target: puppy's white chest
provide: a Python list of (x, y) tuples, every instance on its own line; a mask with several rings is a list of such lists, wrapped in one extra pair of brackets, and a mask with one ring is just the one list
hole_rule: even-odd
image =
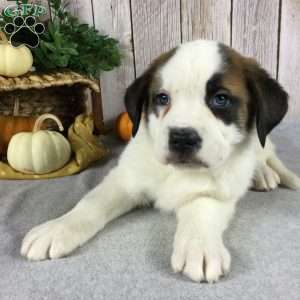
[(212, 176), (208, 172), (202, 171), (180, 170), (170, 167), (169, 168), (169, 173), (163, 182), (160, 183), (159, 187), (155, 196), (155, 206), (163, 210), (170, 211), (175, 210), (182, 205), (197, 198), (201, 196), (211, 196), (215, 190), (216, 184)]

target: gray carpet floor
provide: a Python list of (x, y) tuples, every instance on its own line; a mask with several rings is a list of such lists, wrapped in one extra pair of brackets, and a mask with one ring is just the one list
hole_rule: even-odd
[[(232, 300), (255, 299), (269, 299), (300, 300), (300, 192), (291, 191), (282, 188), (268, 193), (250, 192), (240, 201), (236, 216), (225, 236), (225, 242), (232, 255), (232, 269), (229, 275), (214, 285), (194, 283), (177, 274), (173, 274), (170, 265), (170, 260), (175, 224), (174, 216), (162, 214), (151, 209), (137, 210), (111, 223), (89, 243), (69, 257), (53, 261), (33, 262), (26, 261), (19, 253), (22, 238), (26, 232), (34, 226), (64, 213), (74, 206), (85, 193), (94, 187), (115, 164), (122, 147), (111, 138), (106, 142), (111, 146), (113, 153), (108, 159), (77, 175), (67, 178), (42, 181), (0, 181), (0, 300), (27, 300), (116, 299), (228, 299)], [(300, 123), (282, 124), (273, 135), (280, 156), (290, 168), (300, 174)]]

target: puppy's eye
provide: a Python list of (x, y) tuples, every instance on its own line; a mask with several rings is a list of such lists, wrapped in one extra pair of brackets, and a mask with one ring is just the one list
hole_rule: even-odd
[(164, 106), (169, 104), (170, 102), (170, 97), (165, 93), (160, 93), (155, 96), (155, 101), (157, 105), (159, 105)]
[(232, 102), (230, 98), (227, 95), (223, 94), (218, 94), (211, 98), (210, 103), (209, 103), (211, 108), (222, 109), (228, 108), (232, 106)]

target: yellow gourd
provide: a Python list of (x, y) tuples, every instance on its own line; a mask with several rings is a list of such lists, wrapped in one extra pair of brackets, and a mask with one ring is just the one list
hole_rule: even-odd
[(16, 77), (22, 75), (26, 73), (31, 69), (33, 62), (33, 57), (31, 52), (29, 48), (24, 45), (17, 47), (13, 47), (7, 39), (5, 34), (0, 31), (0, 75), (11, 77)]
[(53, 119), (58, 125), (60, 131), (63, 131), (63, 127), (60, 121), (56, 116), (49, 114), (42, 115), (36, 120), (33, 132), (22, 132), (13, 136), (8, 146), (7, 159), (12, 168), (23, 173), (36, 174), (44, 174), (52, 172), (61, 168), (69, 161), (71, 154), (71, 146), (67, 139), (61, 134), (55, 131), (41, 130), (40, 129), (45, 119)]

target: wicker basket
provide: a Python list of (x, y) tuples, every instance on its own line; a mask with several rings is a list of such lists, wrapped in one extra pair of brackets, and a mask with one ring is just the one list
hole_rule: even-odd
[[(34, 73), (29, 73), (23, 76), (14, 78), (9, 78), (0, 76), (0, 115), (5, 116), (12, 116), (17, 114), (19, 116), (38, 116), (44, 113), (52, 113), (60, 118), (65, 128), (69, 128), (79, 114), (86, 113), (93, 113), (94, 120), (96, 129), (101, 130), (103, 124), (101, 111), (100, 90), (99, 85), (94, 81), (77, 73), (70, 71), (63, 71), (44, 74)], [(90, 90), (91, 96), (88, 95)]]
[[(50, 113), (56, 115), (62, 122), (65, 129), (64, 133), (69, 139), (73, 147), (73, 151), (75, 155), (72, 168), (68, 168), (61, 172), (40, 176), (44, 178), (68, 175), (80, 171), (93, 161), (97, 160), (106, 155), (107, 151), (101, 143), (97, 145), (97, 141), (92, 138), (93, 131), (100, 133), (103, 127), (102, 109), (99, 84), (91, 79), (74, 72), (66, 71), (47, 73), (48, 74), (32, 72), (19, 77), (11, 78), (0, 76), (0, 120), (6, 124), (6, 119), (13, 123), (23, 117), (29, 120), (45, 113)], [(5, 164), (5, 155), (6, 151), (2, 151), (0, 166), (0, 178), (26, 178), (16, 173)], [(46, 125), (46, 129), (56, 129), (56, 125), (50, 121)], [(4, 133), (0, 131), (0, 144), (3, 143)], [(83, 117), (79, 118), (77, 116), (87, 116), (92, 115), (91, 119)], [(73, 124), (77, 124), (76, 129)]]

